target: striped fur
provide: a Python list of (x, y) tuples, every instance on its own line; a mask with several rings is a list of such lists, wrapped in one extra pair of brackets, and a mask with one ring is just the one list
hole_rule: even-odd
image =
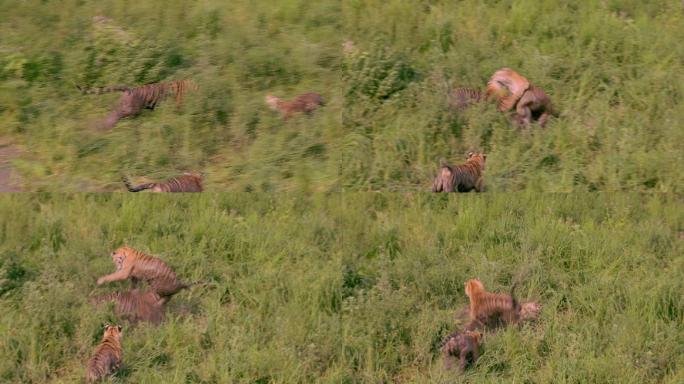
[(306, 93), (297, 96), (290, 101), (286, 101), (270, 94), (266, 95), (265, 100), (266, 104), (272, 109), (280, 112), (282, 116), (286, 119), (290, 117), (295, 113), (301, 113), (310, 114), (319, 107), (324, 105), (324, 102), (320, 94), (316, 93)]
[(470, 301), (469, 316), (471, 321), (479, 323), (485, 327), (494, 328), (499, 326), (517, 323), (520, 317), (520, 306), (513, 294), (515, 286), (514, 284), (509, 295), (505, 294), (491, 293), (486, 291), (483, 284), (477, 279), (472, 279), (465, 282), (465, 291)]
[(193, 91), (198, 89), (197, 84), (191, 80), (175, 80), (175, 81), (155, 83), (145, 85), (137, 87), (117, 86), (95, 88), (87, 89), (77, 86), (78, 89), (84, 94), (100, 94), (112, 92), (123, 92), (121, 97), (115, 110), (111, 112), (102, 124), (102, 128), (112, 128), (120, 119), (137, 115), (144, 109), (154, 109), (161, 102), (171, 95), (175, 97), (177, 106), (181, 105), (184, 95), (189, 91)]
[(163, 305), (168, 301), (168, 298), (162, 297), (153, 290), (149, 290), (145, 291), (137, 289), (124, 292), (117, 292), (105, 295), (101, 295), (93, 298), (92, 303), (97, 304), (107, 302), (115, 302), (114, 314), (132, 323), (136, 323), (140, 321), (150, 322), (156, 325), (163, 321), (164, 313), (164, 309)]
[(479, 357), (480, 353), (479, 348), (482, 342), (482, 332), (466, 331), (464, 332), (456, 332), (448, 335), (443, 343), (442, 350), (444, 358), (445, 369), (451, 369), (455, 358), (459, 358), (459, 366), (462, 372), (466, 369), (469, 364), (474, 364)]
[(181, 282), (171, 268), (160, 259), (145, 254), (129, 247), (121, 247), (110, 254), (116, 267), (116, 272), (99, 278), (97, 282), (98, 285), (109, 282), (131, 279), (136, 283), (140, 280), (145, 281), (149, 284), (152, 290), (163, 297), (170, 297), (181, 290), (189, 287), (194, 284), (185, 284)]
[(201, 175), (197, 174), (185, 173), (183, 175), (170, 179), (166, 181), (157, 183), (156, 182), (140, 184), (134, 187), (127, 178), (123, 176), (123, 181), (129, 192), (137, 192), (145, 190), (150, 190), (153, 192), (202, 192), (203, 188)]
[(469, 192), (474, 189), (477, 192), (482, 192), (484, 189), (484, 185), (482, 173), (485, 168), (486, 154), (470, 152), (465, 163), (457, 166), (450, 166), (446, 164), (442, 165), (433, 183), (432, 192)]
[(106, 325), (102, 341), (96, 348), (93, 354), (89, 360), (86, 369), (86, 383), (92, 383), (105, 378), (119, 370), (121, 366), (123, 354), (121, 344), (122, 328), (117, 325)]
[(472, 105), (484, 100), (485, 98), (483, 94), (479, 90), (471, 88), (464, 87), (460, 87), (453, 90), (449, 93), (448, 98), (449, 106), (459, 110), (463, 110)]
[(502, 68), (494, 73), (487, 84), (487, 90), (486, 94), (487, 98), (495, 97), (498, 101), (498, 107), (500, 111), (509, 111), (514, 107), (525, 91), (529, 88), (530, 84), (527, 79), (509, 68)]

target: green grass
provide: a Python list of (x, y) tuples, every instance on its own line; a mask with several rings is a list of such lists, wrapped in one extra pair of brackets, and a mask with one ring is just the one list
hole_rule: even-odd
[[(88, 296), (125, 288), (128, 282), (96, 287), (96, 278), (114, 270), (108, 253), (123, 243), (161, 257), (185, 280), (210, 280), (214, 287), (197, 287), (179, 294), (170, 302), (168, 318), (160, 327), (126, 327), (123, 342), (126, 369), (117, 381), (135, 383), (445, 383), (449, 382), (622, 383), (681, 383), (684, 379), (683, 208), (681, 199), (669, 195), (587, 194), (491, 194), (453, 199), (425, 194), (349, 194), (278, 197), (258, 193), (190, 196), (107, 195), (0, 195), (0, 381), (11, 383), (79, 382), (86, 359), (98, 341), (104, 321), (117, 321), (106, 307), (96, 311), (87, 302)], [(507, 291), (515, 278), (521, 279), (517, 294), (523, 299), (539, 299), (544, 306), (539, 324), (486, 335), (483, 358), (464, 376), (445, 372), (436, 349), (441, 338), (452, 329), (454, 312), (467, 303), (462, 282), (477, 276), (493, 291)]]
[[(120, 175), (161, 179), (186, 170), (204, 171), (208, 190), (252, 191), (427, 190), (440, 158), (460, 163), (469, 149), (488, 152), (486, 178), (491, 191), (682, 191), (684, 152), (684, 63), (684, 14), (680, 1), (584, 1), (573, 5), (551, 0), (489, 1), (359, 0), (199, 1), (12, 1), (0, 3), (0, 136), (24, 150), (12, 163), (25, 189), (46, 191), (121, 190)], [(562, 115), (543, 129), (536, 127), (520, 132), (491, 107), (475, 108), (459, 117), (446, 107), (446, 84), (482, 87), (496, 68), (512, 66), (547, 91)], [(170, 101), (135, 119), (123, 121), (110, 132), (95, 132), (91, 126), (106, 115), (118, 96), (81, 96), (73, 85), (136, 84), (187, 77), (195, 79), (201, 87), (178, 112)], [(288, 98), (306, 91), (319, 91), (329, 104), (312, 118), (297, 118), (283, 124), (262, 102), (268, 91)], [(361, 53), (345, 57), (340, 46), (347, 39), (354, 41)], [(110, 17), (108, 24), (93, 22), (95, 16)]]

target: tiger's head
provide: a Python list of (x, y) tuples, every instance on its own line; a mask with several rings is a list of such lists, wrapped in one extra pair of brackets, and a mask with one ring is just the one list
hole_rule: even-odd
[(486, 154), (475, 152), (469, 152), (467, 155), (467, 163), (473, 163), (477, 165), (481, 170), (485, 170), (485, 164), (487, 156)]
[(482, 333), (478, 331), (467, 331), (466, 330), (465, 335), (471, 338), (477, 345), (481, 345), (482, 341)]
[(121, 269), (126, 258), (130, 255), (134, 254), (136, 251), (129, 247), (120, 247), (111, 253), (112, 258), (117, 270)]
[(484, 293), (485, 291), (484, 285), (477, 279), (470, 279), (464, 283), (466, 295), (472, 300), (473, 297), (478, 295)]
[(104, 330), (103, 338), (105, 339), (110, 338), (120, 339), (122, 336), (122, 327), (119, 325), (114, 325), (106, 324)]
[(271, 109), (276, 110), (278, 109), (278, 104), (280, 100), (281, 99), (271, 94), (267, 94), (265, 97), (265, 102)]

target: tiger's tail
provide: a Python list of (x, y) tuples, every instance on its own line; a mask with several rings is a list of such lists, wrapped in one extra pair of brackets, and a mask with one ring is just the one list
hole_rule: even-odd
[(512, 307), (514, 310), (516, 314), (520, 312), (521, 307), (518, 301), (515, 296), (514, 292), (517, 286), (517, 281), (514, 281), (511, 287), (510, 294), (512, 302)]
[(149, 183), (141, 184), (137, 186), (133, 186), (130, 182), (130, 181), (127, 177), (123, 176), (122, 179), (123, 182), (129, 192), (137, 192), (156, 187), (156, 183)]
[(121, 92), (130, 90), (130, 87), (120, 85), (105, 87), (87, 88), (77, 85), (76, 84), (77, 89), (83, 94), (99, 94), (115, 92)]

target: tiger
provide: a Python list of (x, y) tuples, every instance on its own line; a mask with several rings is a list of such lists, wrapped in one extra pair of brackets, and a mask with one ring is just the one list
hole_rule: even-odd
[(513, 284), (510, 295), (487, 292), (481, 282), (477, 279), (470, 279), (464, 283), (466, 296), (470, 299), (469, 316), (471, 323), (466, 328), (476, 328), (480, 326), (491, 328), (495, 328), (504, 325), (517, 323), (520, 318), (520, 306), (514, 295), (515, 284)]
[(290, 101), (286, 101), (271, 94), (267, 94), (265, 97), (266, 104), (273, 110), (280, 112), (284, 119), (288, 119), (295, 113), (301, 113), (310, 114), (315, 110), (321, 106), (324, 106), (325, 104), (320, 94), (316, 93), (306, 93), (297, 96)]
[(445, 369), (450, 370), (453, 364), (454, 358), (459, 358), (459, 366), (462, 372), (466, 369), (469, 364), (474, 364), (479, 357), (480, 353), (479, 348), (482, 342), (482, 333), (474, 331), (465, 331), (463, 332), (456, 332), (447, 336), (442, 347), (442, 351), (444, 358)]
[(516, 109), (512, 119), (520, 126), (527, 126), (535, 120), (543, 127), (551, 116), (557, 116), (556, 112), (552, 107), (550, 99), (542, 89), (531, 84), (527, 79), (516, 72), (508, 68), (502, 68), (494, 73), (490, 79), (487, 86), (486, 98), (495, 97), (498, 101), (498, 107), (500, 111), (504, 112)]
[(164, 313), (164, 304), (168, 301), (169, 297), (163, 297), (152, 290), (144, 290), (135, 289), (125, 292), (115, 292), (110, 294), (97, 296), (90, 301), (95, 304), (106, 302), (115, 302), (114, 313), (117, 316), (127, 320), (131, 323), (136, 323), (140, 321), (145, 321), (157, 325), (163, 321)]
[(88, 361), (86, 369), (86, 383), (92, 383), (98, 381), (114, 373), (120, 369), (122, 362), (122, 355), (123, 355), (121, 343), (122, 331), (122, 327), (118, 325), (107, 325), (105, 327), (103, 337), (101, 342), (96, 348), (93, 354)]
[(150, 190), (153, 192), (201, 192), (203, 191), (201, 175), (193, 173), (184, 173), (183, 175), (161, 182), (146, 183), (135, 186), (132, 185), (127, 177), (122, 177), (123, 182), (129, 192), (137, 192), (145, 190)]
[(449, 106), (459, 110), (463, 110), (472, 105), (484, 100), (484, 95), (479, 90), (471, 88), (464, 87), (460, 87), (455, 89), (450, 92), (448, 96)]
[(154, 110), (158, 104), (171, 95), (175, 96), (177, 108), (181, 105), (184, 95), (189, 91), (195, 91), (199, 88), (193, 80), (173, 80), (175, 81), (154, 83), (135, 87), (131, 87), (119, 85), (107, 87), (92, 88), (88, 89), (77, 85), (82, 94), (100, 94), (114, 92), (123, 92), (117, 106), (102, 123), (101, 127), (105, 129), (111, 129), (120, 119), (137, 115), (144, 109), (149, 109)]
[(162, 297), (169, 298), (183, 289), (188, 288), (201, 282), (186, 284), (181, 282), (171, 268), (159, 258), (147, 255), (130, 247), (120, 247), (111, 253), (111, 257), (116, 267), (116, 272), (100, 277), (97, 281), (97, 286), (109, 282), (125, 280), (130, 278), (136, 287), (139, 280), (144, 280), (149, 284), (152, 290)]
[(486, 154), (469, 152), (465, 163), (457, 166), (451, 166), (447, 164), (442, 164), (438, 173), (433, 183), (432, 192), (468, 192), (474, 189), (477, 193), (484, 191), (484, 183), (482, 173), (485, 170)]

